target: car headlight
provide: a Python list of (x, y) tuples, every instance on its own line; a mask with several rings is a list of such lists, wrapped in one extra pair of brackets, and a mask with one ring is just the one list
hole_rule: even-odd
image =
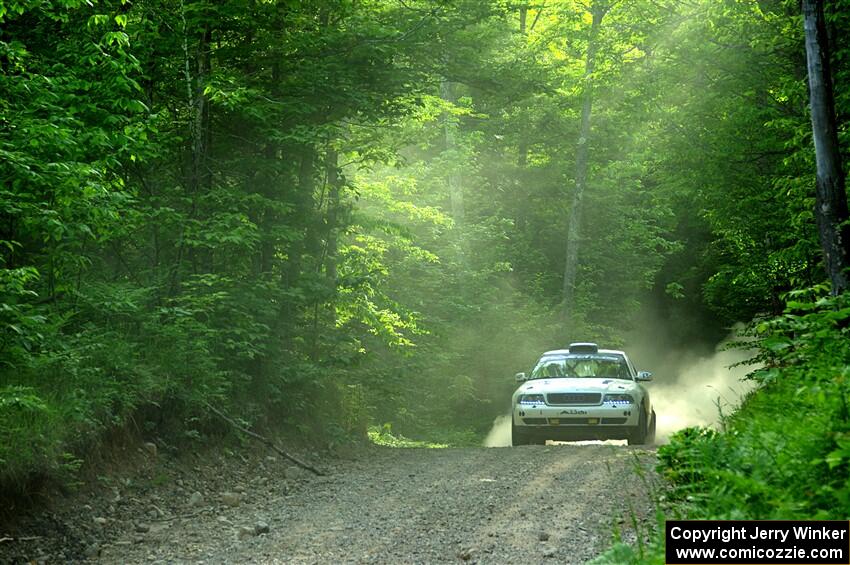
[(518, 400), (518, 404), (525, 405), (529, 405), (544, 404), (544, 398), (543, 394), (524, 394), (519, 396)]
[(603, 402), (611, 402), (615, 404), (634, 404), (634, 400), (632, 396), (628, 394), (605, 394)]

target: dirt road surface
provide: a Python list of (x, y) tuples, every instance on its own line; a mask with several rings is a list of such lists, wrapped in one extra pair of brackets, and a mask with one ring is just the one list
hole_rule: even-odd
[[(584, 563), (609, 546), (617, 529), (625, 540), (634, 539), (633, 520), (648, 527), (654, 513), (654, 450), (615, 445), (559, 445), (509, 448), (419, 449), (369, 448), (351, 458), (323, 461), (328, 476), (319, 477), (263, 454), (252, 460), (233, 456), (182, 470), (171, 469), (158, 460), (140, 477), (104, 484), (102, 495), (79, 500), (76, 508), (62, 508), (52, 519), (61, 525), (34, 541), (10, 541), (0, 546), (0, 562), (5, 549), (16, 548), (7, 558), (24, 558), (47, 563), (84, 560), (96, 563), (292, 563), (297, 564), (382, 563)], [(62, 531), (65, 539), (49, 539)]]

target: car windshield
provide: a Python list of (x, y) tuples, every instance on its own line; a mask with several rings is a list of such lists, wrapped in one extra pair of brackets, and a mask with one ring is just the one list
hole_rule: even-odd
[(628, 367), (624, 359), (618, 356), (564, 356), (560, 357), (545, 357), (541, 359), (531, 373), (531, 379), (564, 377), (581, 378), (598, 378), (631, 379)]

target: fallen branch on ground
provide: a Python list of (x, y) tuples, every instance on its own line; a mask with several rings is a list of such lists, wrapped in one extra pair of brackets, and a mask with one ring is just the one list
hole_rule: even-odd
[(42, 539), (43, 536), (29, 536), (27, 537), (17, 537), (19, 538), (11, 537), (4, 537), (0, 538), (0, 543), (12, 541), (32, 541)]
[(303, 462), (279, 448), (270, 440), (261, 435), (254, 432), (242, 426), (209, 404), (209, 402), (204, 404), (214, 413), (234, 427), (247, 435), (256, 439), (265, 444), (286, 459), (292, 462), (298, 466), (307, 470), (319, 476), (324, 476), (325, 474), (311, 465)]

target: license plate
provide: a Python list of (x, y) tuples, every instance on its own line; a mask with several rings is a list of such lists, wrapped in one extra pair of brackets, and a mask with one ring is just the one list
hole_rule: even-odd
[(560, 419), (556, 418), (550, 418), (549, 421), (550, 424), (555, 425), (559, 425), (560, 423)]
[(597, 418), (588, 418), (588, 424), (597, 424), (599, 423), (599, 419)]

